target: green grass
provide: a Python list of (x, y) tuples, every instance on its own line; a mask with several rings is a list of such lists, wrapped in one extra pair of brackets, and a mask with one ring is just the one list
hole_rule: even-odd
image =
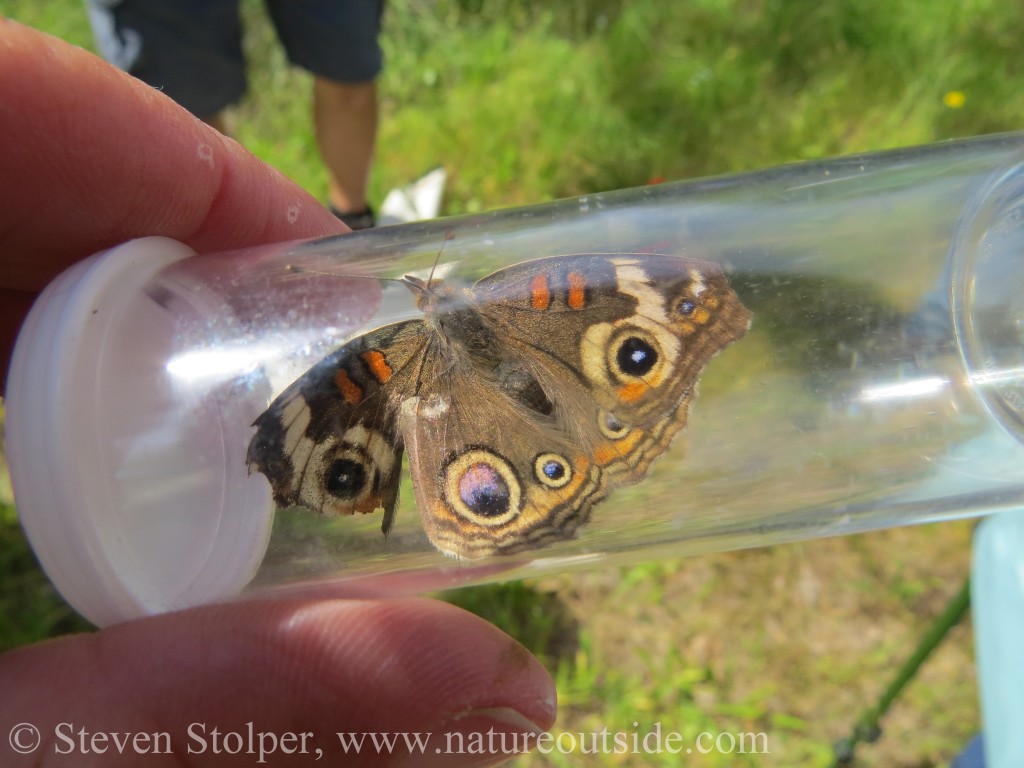
[[(375, 188), (376, 196), (440, 163), (452, 173), (445, 211), (459, 213), (642, 184), (652, 178), (674, 179), (756, 168), (779, 163), (1017, 128), (1024, 115), (1017, 93), (1024, 14), (1011, 4), (990, 0), (959, 2), (860, 0), (810, 6), (781, 0), (707, 0), (683, 3), (579, 1), (554, 6), (537, 1), (397, 0), (388, 4), (384, 39), (387, 67), (382, 78), (383, 114)], [(252, 89), (233, 119), (234, 133), (256, 153), (321, 195), (325, 182), (307, 117), (308, 77), (289, 68), (258, 2), (243, 2)], [(81, 45), (92, 45), (84, 11), (74, 0), (44, 3), (2, 0), (0, 11)], [(964, 94), (963, 107), (952, 109), (943, 102), (950, 91)]]
[[(746, 170), (794, 161), (1018, 128), (1024, 124), (1020, 40), (1024, 38), (1024, 14), (1016, 4), (996, 0), (808, 3), (783, 0), (571, 0), (557, 4), (529, 0), (389, 0), (385, 22), (382, 120), (372, 198), (440, 164), (451, 174), (443, 212), (457, 214), (672, 179)], [(966, 565), (967, 535), (961, 526), (945, 526), (560, 578), (534, 583), (466, 590), (450, 597), (507, 629), (543, 657), (558, 679), (562, 708), (559, 730), (646, 729), (658, 721), (683, 733), (768, 730), (772, 736), (772, 756), (701, 755), (701, 765), (827, 765), (830, 743), (843, 735), (959, 583)], [(231, 115), (232, 133), (250, 149), (323, 198), (326, 187), (308, 115), (309, 77), (289, 68), (258, 2), (243, 0), (251, 83), (249, 96)], [(977, 726), (968, 632), (962, 631), (891, 714), (886, 739), (864, 752), (862, 765), (942, 765)], [(84, 626), (45, 585), (8, 505), (0, 507), (0, 648), (8, 648)], [(0, 0), (0, 12), (88, 48), (92, 40), (80, 0)], [(523, 757), (521, 765), (675, 765), (669, 758)], [(803, 598), (811, 583), (831, 600)]]

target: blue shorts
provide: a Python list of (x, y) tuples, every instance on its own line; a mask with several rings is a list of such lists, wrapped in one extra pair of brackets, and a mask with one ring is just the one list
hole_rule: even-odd
[[(240, 99), (247, 89), (237, 0), (88, 0), (90, 18), (101, 54), (113, 64), (163, 91), (198, 117), (209, 118)], [(265, 0), (273, 23), (292, 63), (322, 77), (338, 82), (359, 83), (374, 80), (382, 68), (382, 54), (378, 39), (384, 0)]]

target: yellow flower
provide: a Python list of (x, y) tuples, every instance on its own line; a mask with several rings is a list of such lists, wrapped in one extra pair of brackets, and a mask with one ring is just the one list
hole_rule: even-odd
[(943, 102), (946, 107), (953, 109), (958, 109), (964, 106), (966, 99), (965, 93), (954, 90), (944, 94), (943, 98)]

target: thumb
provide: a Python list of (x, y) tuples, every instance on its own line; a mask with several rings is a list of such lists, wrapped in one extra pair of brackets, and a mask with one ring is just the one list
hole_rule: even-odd
[[(7, 766), (54, 764), (114, 766), (256, 765), (261, 758), (271, 764), (306, 764), (391, 765), (404, 758), (408, 765), (492, 765), (528, 743), (526, 739), (553, 724), (556, 695), (547, 672), (521, 645), (477, 617), (444, 603), (421, 599), (385, 601), (254, 602), (201, 608), (127, 623), (92, 634), (70, 637), (19, 649), (0, 658), (0, 764)], [(485, 749), (447, 753), (475, 735)], [(32, 750), (28, 731), (16, 732), (19, 723), (37, 728), (40, 744)], [(389, 746), (379, 735), (407, 736)], [(411, 733), (428, 740), (419, 750)]]

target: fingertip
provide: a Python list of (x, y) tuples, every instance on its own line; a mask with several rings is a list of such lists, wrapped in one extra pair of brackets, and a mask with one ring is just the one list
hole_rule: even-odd
[(269, 733), (312, 732), (325, 748), (337, 747), (337, 733), (399, 733), (456, 730), (492, 721), (500, 729), (534, 733), (552, 726), (555, 714), (555, 686), (541, 664), (520, 644), (484, 621), (453, 606), (425, 599), (372, 601), (258, 602), (197, 609), (120, 625), (95, 634), (72, 637), (16, 651), (0, 659), (0, 689), (26, 693), (0, 702), (0, 712), (14, 723), (31, 716), (44, 732), (63, 722), (98, 732), (160, 729), (185, 740), (193, 723), (228, 730), (245, 729), (246, 724)]
[[(368, 684), (369, 688), (409, 707), (408, 719), (437, 721), (471, 711), (492, 708), (511, 708), (543, 730), (553, 723), (557, 706), (553, 681), (543, 665), (520, 643), (478, 617), (446, 603), (425, 599), (372, 601), (330, 601), (313, 603), (296, 610), (280, 629), (297, 648), (317, 650), (306, 657), (319, 657), (327, 662), (324, 672), (340, 690)], [(379, 674), (367, 674), (364, 670), (379, 670)]]

